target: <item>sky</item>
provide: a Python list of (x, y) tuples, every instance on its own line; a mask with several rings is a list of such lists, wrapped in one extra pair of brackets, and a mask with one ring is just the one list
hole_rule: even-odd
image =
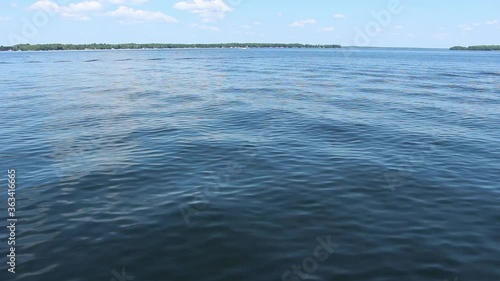
[(0, 45), (7, 46), (22, 43), (38, 44), (45, 43), (213, 43), (246, 42), (324, 44), (339, 44), (346, 46), (418, 47), (446, 48), (458, 45), (466, 46), (488, 44), (500, 44), (500, 0), (488, 0), (465, 1), (461, 0), (2, 0), (0, 4)]

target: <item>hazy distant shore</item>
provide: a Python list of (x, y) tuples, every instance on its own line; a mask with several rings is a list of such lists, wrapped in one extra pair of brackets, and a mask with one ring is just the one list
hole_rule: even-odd
[(0, 51), (40, 51), (63, 50), (117, 50), (146, 49), (172, 49), (205, 48), (329, 48), (327, 49), (341, 48), (341, 45), (324, 45), (302, 44), (295, 43), (291, 44), (271, 43), (233, 43), (211, 44), (160, 44), (156, 43), (148, 44), (137, 44), (133, 43), (119, 44), (96, 44), (37, 44), (33, 45), (29, 44), (22, 44), (11, 46), (0, 46)]
[(476, 46), (471, 46), (467, 47), (459, 46), (455, 46), (449, 49), (454, 51), (458, 50), (477, 51), (500, 51), (500, 45), (480, 45)]

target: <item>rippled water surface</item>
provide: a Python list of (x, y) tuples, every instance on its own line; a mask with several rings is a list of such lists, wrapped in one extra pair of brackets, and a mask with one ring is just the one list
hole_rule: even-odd
[[(500, 52), (454, 52), (442, 50), (393, 50), (389, 49), (297, 50), (258, 49), (170, 50), (34, 52), (0, 52), (1, 90), (0, 160), (5, 187), (8, 169), (17, 169), (17, 272), (14, 280), (96, 281), (275, 280), (340, 280), (345, 281), (422, 280), (500, 281)], [(0, 193), (1, 207), (2, 274), (6, 273), (6, 188)]]

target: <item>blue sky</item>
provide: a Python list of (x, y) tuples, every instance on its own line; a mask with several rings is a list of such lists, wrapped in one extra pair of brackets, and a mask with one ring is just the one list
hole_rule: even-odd
[(458, 45), (500, 44), (500, 1), (492, 0), (465, 1), (459, 0), (290, 0), (5, 0), (0, 2), (0, 45), (10, 45), (20, 43), (123, 43), (127, 42), (146, 43), (154, 42), (165, 43), (279, 42), (286, 43), (336, 44), (363, 46), (426, 47), (447, 47)]

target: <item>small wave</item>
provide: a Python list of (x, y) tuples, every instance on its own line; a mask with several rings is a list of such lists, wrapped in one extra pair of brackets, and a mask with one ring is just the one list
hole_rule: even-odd
[(41, 63), (41, 61), (27, 61), (27, 63)]
[(87, 60), (83, 62), (96, 62), (101, 60), (97, 59), (93, 59), (91, 60)]
[(9, 155), (0, 155), (0, 158), (15, 158), (15, 156)]
[(55, 61), (55, 63), (66, 63), (71, 62), (66, 60), (61, 60), (59, 61)]
[(13, 63), (7, 62), (0, 62), (0, 64), (11, 64)]
[(204, 99), (196, 95), (188, 94), (182, 94), (184, 95), (167, 96), (161, 100), (163, 100), (166, 101), (172, 104), (187, 103), (189, 103), (203, 101)]
[(363, 88), (359, 88), (359, 92), (364, 93), (375, 94), (380, 93), (384, 93), (384, 90), (378, 88), (366, 87), (361, 87)]
[(134, 60), (132, 58), (128, 58), (126, 59), (120, 59), (115, 61), (129, 61)]
[(162, 94), (162, 92), (158, 91), (140, 91), (142, 92), (137, 92), (129, 94), (128, 96), (132, 99), (137, 99), (150, 97), (154, 97), (161, 96)]
[(374, 78), (370, 79), (367, 79), (367, 82), (372, 83), (390, 83), (391, 81), (387, 79), (379, 78)]
[(483, 88), (466, 85), (449, 85), (449, 88), (454, 89), (460, 90), (460, 91), (468, 93), (475, 92), (483, 92), (487, 89)]
[(148, 59), (146, 60), (153, 61), (165, 60), (165, 58), (150, 58), (152, 59)]
[(500, 72), (484, 71), (480, 71), (482, 72), (478, 72), (479, 75), (492, 76), (500, 76)]
[(458, 77), (463, 77), (465, 76), (457, 73), (438, 73), (437, 76), (444, 77), (453, 77), (451, 78)]
[(418, 83), (417, 85), (419, 88), (428, 89), (436, 89), (440, 88), (439, 86), (431, 84), (422, 83)]

